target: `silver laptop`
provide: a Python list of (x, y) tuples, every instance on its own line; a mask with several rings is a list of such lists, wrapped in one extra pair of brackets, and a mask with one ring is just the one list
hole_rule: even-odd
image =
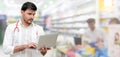
[(57, 36), (58, 38), (58, 33), (54, 33), (56, 34), (48, 34), (40, 36), (39, 39), (37, 49), (39, 49), (44, 46), (47, 47), (52, 47), (56, 46)]

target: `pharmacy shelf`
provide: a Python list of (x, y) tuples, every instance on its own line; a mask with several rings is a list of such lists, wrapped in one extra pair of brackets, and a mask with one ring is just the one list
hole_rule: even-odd
[(66, 17), (56, 18), (57, 19), (52, 19), (52, 21), (58, 21), (70, 18), (74, 18), (80, 16), (86, 15), (90, 15), (95, 13), (95, 10), (93, 10), (89, 12), (83, 12), (80, 14), (75, 15)]
[(80, 29), (82, 28), (85, 29), (89, 27), (53, 27), (51, 28), (60, 29)]
[[(52, 18), (51, 22), (52, 26), (51, 24), (51, 28), (50, 30), (54, 32), (57, 32), (68, 35), (74, 35), (72, 36), (79, 35), (84, 31), (80, 31), (84, 29), (84, 30), (88, 28), (88, 26), (86, 22), (87, 19), (90, 18), (94, 18), (99, 19), (95, 16), (99, 15), (97, 14), (96, 5), (97, 7), (96, 3), (97, 5), (96, 1), (98, 0), (83, 0), (85, 1), (81, 0), (75, 0), (77, 1), (72, 0), (73, 1), (72, 2), (68, 2), (61, 4), (61, 6), (59, 5), (58, 9), (55, 10), (57, 11), (51, 14)], [(72, 1), (70, 0), (68, 0), (66, 1)], [(97, 19), (96, 21), (98, 21)], [(70, 5), (67, 5), (68, 4)]]
[(108, 8), (111, 6), (106, 7), (108, 6), (105, 7), (110, 9), (105, 10), (107, 9), (105, 9), (101, 10), (100, 13), (100, 26), (103, 27), (108, 27), (110, 24), (109, 23), (112, 18), (118, 18), (119, 20), (120, 16), (120, 13), (117, 12), (120, 12), (120, 3), (119, 5), (120, 0), (114, 0), (113, 4), (114, 3), (115, 4), (110, 7), (112, 8)]
[(64, 32), (60, 30), (52, 30), (52, 32), (56, 32), (60, 33), (64, 35), (75, 36), (73, 37), (78, 36), (81, 34), (76, 32), (78, 31), (74, 32), (64, 31)]
[(73, 22), (62, 22), (60, 23), (56, 22), (52, 23), (53, 25), (56, 24), (69, 24), (80, 23), (85, 23), (87, 21), (75, 21)]

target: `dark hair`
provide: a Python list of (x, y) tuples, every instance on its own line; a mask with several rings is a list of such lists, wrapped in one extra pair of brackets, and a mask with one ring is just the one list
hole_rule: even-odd
[(117, 24), (120, 24), (120, 20), (117, 18), (111, 18), (111, 21), (110, 19), (109, 24), (111, 24), (113, 22)]
[(93, 18), (89, 18), (87, 21), (87, 23), (95, 22), (95, 19)]
[(25, 2), (22, 6), (21, 10), (26, 11), (24, 10), (30, 9), (36, 11), (37, 9), (36, 5), (34, 3), (30, 2)]

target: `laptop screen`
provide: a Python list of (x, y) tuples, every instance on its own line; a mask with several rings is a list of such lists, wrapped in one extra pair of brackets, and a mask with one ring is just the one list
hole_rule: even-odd
[(81, 38), (79, 37), (74, 37), (75, 46), (76, 45), (81, 45)]

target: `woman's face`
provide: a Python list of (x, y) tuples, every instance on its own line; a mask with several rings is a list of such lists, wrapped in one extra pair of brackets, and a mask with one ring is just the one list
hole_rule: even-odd
[(118, 40), (119, 38), (119, 33), (115, 33), (115, 39)]

